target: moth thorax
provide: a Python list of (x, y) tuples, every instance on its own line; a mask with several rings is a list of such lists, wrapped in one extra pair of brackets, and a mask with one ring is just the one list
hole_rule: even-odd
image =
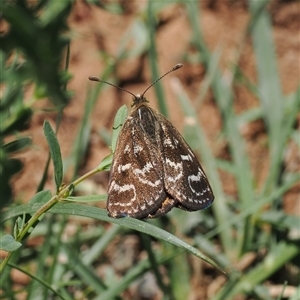
[(153, 143), (156, 144), (157, 126), (159, 126), (159, 124), (157, 121), (157, 119), (153, 113), (153, 112), (148, 106), (142, 105), (137, 109), (137, 116), (139, 120), (139, 123), (145, 134), (149, 137), (150, 137)]

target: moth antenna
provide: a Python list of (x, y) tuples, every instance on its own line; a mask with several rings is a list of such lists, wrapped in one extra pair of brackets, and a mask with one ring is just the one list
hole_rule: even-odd
[(105, 83), (118, 89), (122, 91), (126, 92), (130, 94), (135, 98), (136, 98), (136, 95), (135, 95), (131, 92), (127, 90), (126, 89), (113, 84), (104, 80), (102, 80), (96, 77), (92, 76), (91, 75), (88, 79), (92, 81), (101, 82), (101, 83)]
[[(147, 91), (160, 80), (167, 75), (172, 72), (182, 67), (184, 65), (180, 63), (178, 64), (177, 64), (171, 69), (157, 79), (149, 86), (146, 89), (142, 94), (141, 97), (142, 98)], [(118, 86), (106, 81), (90, 75), (89, 80), (98, 82), (105, 83), (116, 88), (117, 88), (122, 91), (126, 92), (130, 94), (135, 98), (138, 97), (132, 93), (124, 88)]]
[(154, 85), (164, 77), (170, 73), (182, 67), (184, 65), (180, 63), (179, 63), (177, 64), (171, 69), (157, 79), (148, 87), (146, 89), (142, 94), (141, 97), (143, 97), (146, 92)]

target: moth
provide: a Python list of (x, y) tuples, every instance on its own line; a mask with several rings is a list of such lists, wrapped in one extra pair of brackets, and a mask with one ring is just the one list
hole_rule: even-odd
[(88, 77), (93, 81), (103, 82), (127, 92), (133, 96), (132, 111), (125, 121), (118, 138), (109, 177), (107, 205), (108, 215), (114, 218), (119, 218), (127, 216), (140, 219), (161, 217), (175, 207), (188, 211), (195, 211), (207, 208), (211, 205), (214, 199), (213, 192), (206, 176), (195, 154), (175, 127), (161, 114), (149, 107), (148, 102), (144, 95), (156, 82), (168, 74), (182, 67), (182, 64), (178, 64), (151, 84), (142, 94), (135, 95), (131, 92), (95, 77)]

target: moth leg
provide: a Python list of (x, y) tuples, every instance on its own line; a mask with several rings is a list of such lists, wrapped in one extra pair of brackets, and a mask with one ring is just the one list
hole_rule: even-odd
[(174, 206), (182, 210), (190, 212), (196, 211), (197, 210), (190, 209), (184, 206), (179, 203), (176, 204), (178, 205)]
[(167, 198), (163, 201), (162, 206), (153, 213), (148, 215), (146, 218), (150, 219), (160, 217), (164, 215), (170, 211), (171, 209), (177, 205), (178, 201), (172, 198), (168, 197), (165, 197)]

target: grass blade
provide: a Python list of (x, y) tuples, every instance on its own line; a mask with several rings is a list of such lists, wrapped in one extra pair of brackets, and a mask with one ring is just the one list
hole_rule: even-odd
[(63, 166), (62, 159), (59, 142), (58, 141), (56, 136), (50, 124), (46, 119), (43, 126), (45, 136), (49, 147), (50, 152), (54, 167), (55, 181), (57, 190), (57, 192), (62, 183), (63, 177)]
[[(154, 12), (153, 5), (152, 1), (149, 1), (148, 4), (147, 12), (148, 20), (149, 36), (150, 40), (149, 59), (152, 76), (152, 82), (153, 82), (159, 78), (159, 72), (157, 66), (157, 57), (155, 41), (156, 40), (155, 35), (156, 20), (155, 17)], [(165, 99), (164, 93), (162, 85), (160, 81), (158, 81), (154, 86), (156, 93), (158, 104), (159, 110), (163, 115), (167, 117), (168, 116), (168, 112), (166, 104), (164, 99)]]
[[(58, 203), (48, 211), (52, 213), (75, 215), (91, 218), (108, 222), (120, 225), (140, 232), (145, 233), (158, 239), (163, 240), (189, 252), (194, 255), (200, 258), (210, 264), (218, 268), (220, 268), (213, 261), (202, 253), (197, 249), (175, 236), (170, 233), (152, 225), (150, 223), (128, 217), (124, 218), (118, 219), (111, 218), (107, 216), (107, 212), (105, 209), (72, 203)], [(33, 213), (37, 211), (42, 205), (34, 204), (35, 205), (28, 204), (26, 205), (21, 205), (13, 209), (9, 212), (5, 212), (11, 217), (24, 214), (25, 213)], [(3, 220), (7, 219), (7, 215), (3, 215)]]

